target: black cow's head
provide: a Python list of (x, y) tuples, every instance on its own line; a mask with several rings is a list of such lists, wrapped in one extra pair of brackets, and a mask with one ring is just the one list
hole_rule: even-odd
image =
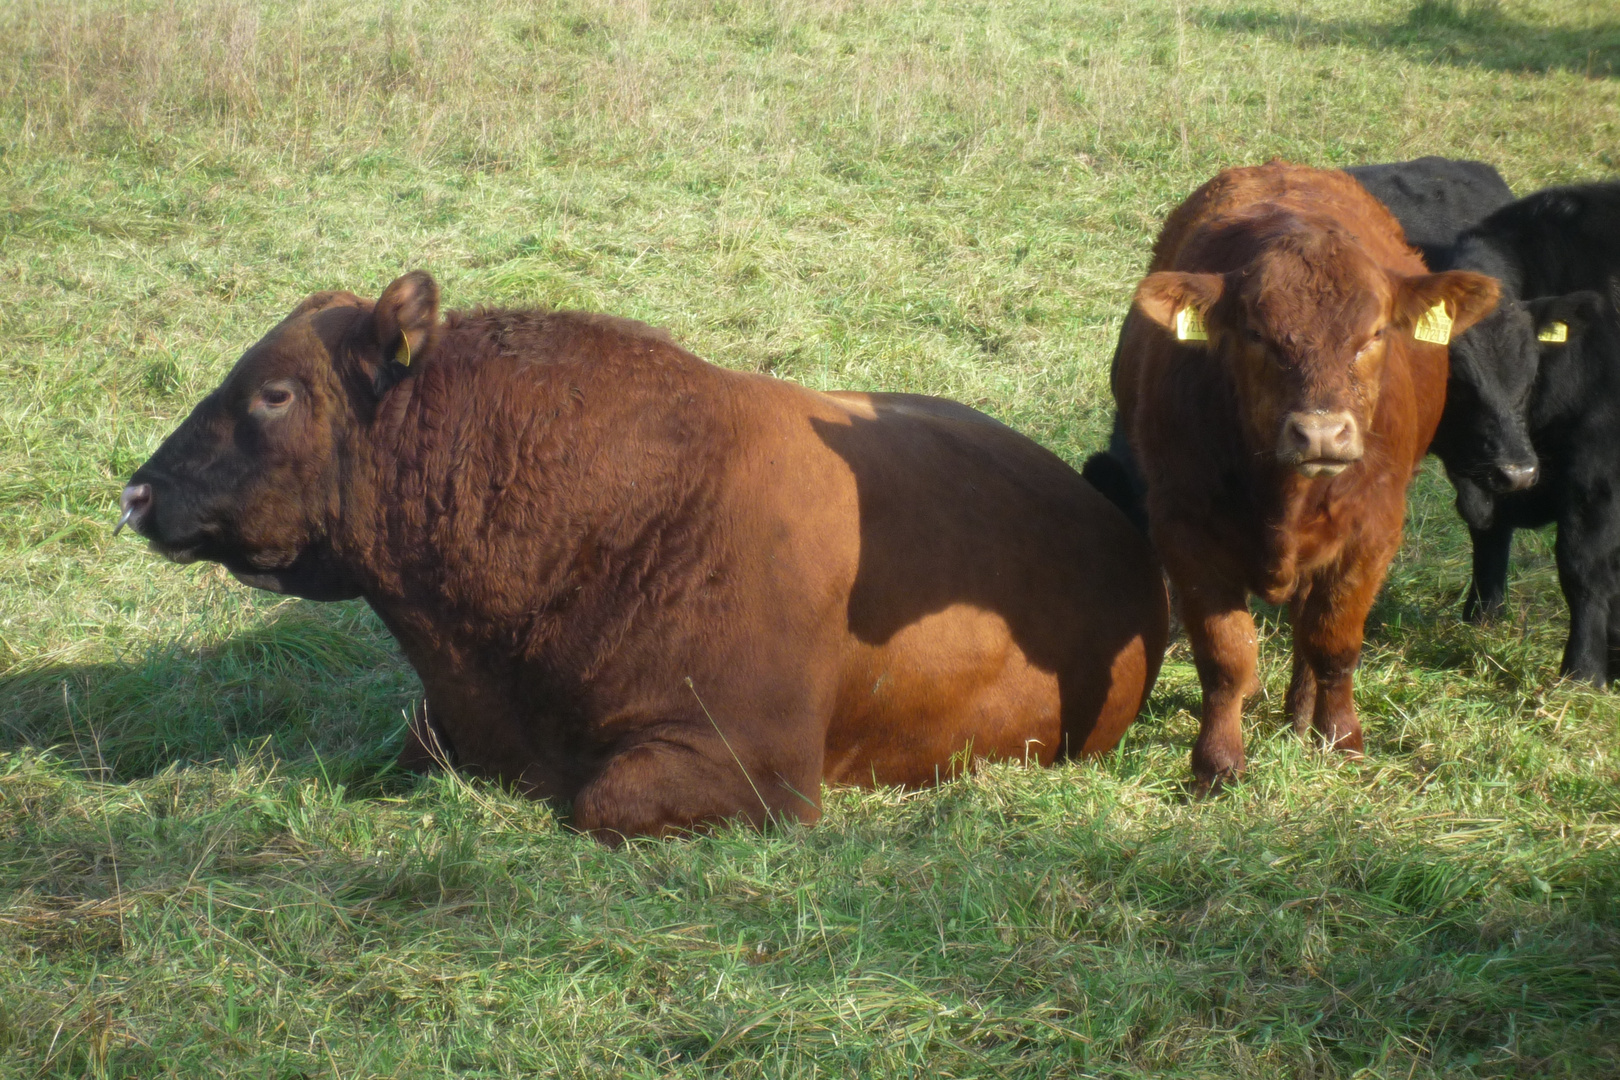
[[(1457, 510), (1472, 528), (1482, 530), (1492, 526), (1497, 498), (1533, 484), (1539, 466), (1531, 440), (1536, 431), (1557, 425), (1557, 418), (1576, 415), (1588, 407), (1589, 373), (1581, 370), (1583, 352), (1609, 305), (1600, 293), (1585, 291), (1511, 304), (1510, 319), (1483, 321), (1477, 329), (1493, 331), (1481, 341), (1471, 342), (1465, 334), (1461, 352), (1453, 347), (1453, 372), (1444, 418), (1433, 448), (1445, 464), (1457, 493)], [(1514, 460), (1529, 461), (1528, 473), (1512, 468)]]
[(1528, 488), (1538, 477), (1538, 463), (1527, 428), (1531, 394), (1538, 370), (1538, 321), (1529, 307), (1521, 301), (1504, 301), (1497, 310), (1452, 342), (1445, 409), (1431, 449), (1443, 460), (1454, 483), (1462, 481), (1488, 492), (1503, 493)]
[(222, 384), (206, 397), (136, 472), (123, 492), (120, 529), (125, 523), (150, 540), (154, 549), (174, 561), (217, 560), (245, 584), (322, 601), (357, 596), (360, 588), (337, 567), (326, 542), (341, 511), (340, 476), (345, 446), (356, 427), (372, 416), (377, 398), (431, 351), (438, 327), (438, 287), (427, 273), (413, 272), (394, 281), (374, 304), (342, 291), (312, 294), (240, 358)]

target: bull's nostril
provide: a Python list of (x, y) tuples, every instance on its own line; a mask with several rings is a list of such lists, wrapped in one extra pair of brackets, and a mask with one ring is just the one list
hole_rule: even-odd
[(142, 519), (150, 507), (152, 500), (152, 489), (148, 483), (126, 485), (121, 497), (122, 513), (114, 529), (115, 537), (126, 524), (133, 524), (138, 531)]

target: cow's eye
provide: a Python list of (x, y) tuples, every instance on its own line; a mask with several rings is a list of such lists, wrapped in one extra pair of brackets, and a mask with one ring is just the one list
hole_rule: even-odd
[(285, 380), (276, 380), (261, 387), (250, 406), (250, 412), (261, 415), (272, 415), (278, 413), (291, 404), (294, 398), (294, 389), (290, 382)]

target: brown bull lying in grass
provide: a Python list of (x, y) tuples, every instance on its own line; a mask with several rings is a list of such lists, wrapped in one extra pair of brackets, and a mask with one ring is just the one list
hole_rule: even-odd
[[(1149, 693), (1166, 643), (1167, 605), (1159, 571), (1127, 520), (1059, 459), (1007, 428), (957, 403), (909, 395), (830, 394), (709, 365), (642, 323), (583, 313), (487, 310), (439, 317), (437, 285), (420, 271), (395, 280), (374, 305), (346, 292), (314, 294), (249, 351), (138, 472), (124, 491), (125, 520), (171, 560), (217, 560), (248, 585), (321, 600), (364, 596), (394, 634), (424, 683), (436, 738), (460, 767), (572, 805), (574, 824), (604, 839), (676, 831), (724, 818), (815, 820), (822, 782), (927, 785), (964, 757), (1051, 761), (1113, 748)], [(427, 760), (419, 741), (404, 753), (408, 765)]]

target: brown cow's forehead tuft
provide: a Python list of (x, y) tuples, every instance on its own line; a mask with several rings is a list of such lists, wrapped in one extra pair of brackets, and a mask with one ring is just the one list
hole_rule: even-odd
[(1338, 352), (1373, 330), (1390, 302), (1389, 276), (1350, 238), (1335, 230), (1312, 230), (1278, 238), (1262, 252), (1244, 278), (1241, 289), (1241, 314), (1251, 327), (1273, 342), (1304, 352)]

